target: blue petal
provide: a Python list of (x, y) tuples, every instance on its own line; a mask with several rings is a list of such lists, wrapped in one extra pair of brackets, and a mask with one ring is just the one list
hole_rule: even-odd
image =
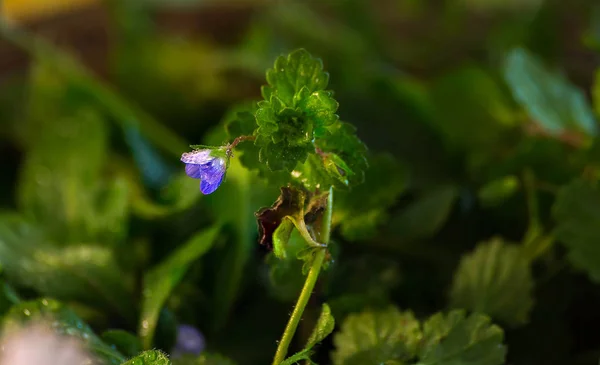
[(207, 195), (213, 193), (219, 186), (223, 180), (226, 170), (226, 164), (224, 160), (217, 158), (210, 162), (201, 166), (201, 180), (200, 189), (203, 193)]
[(200, 179), (201, 177), (202, 172), (201, 165), (193, 164), (186, 164), (185, 169), (186, 174), (191, 178)]
[(191, 152), (187, 152), (182, 154), (181, 161), (187, 164), (189, 163), (194, 164), (201, 164), (208, 163), (216, 157), (211, 156), (211, 150), (207, 149), (198, 150)]

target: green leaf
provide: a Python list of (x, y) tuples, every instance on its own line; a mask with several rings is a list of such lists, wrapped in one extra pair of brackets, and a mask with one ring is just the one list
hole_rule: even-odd
[(338, 102), (332, 97), (332, 92), (323, 90), (317, 91), (311, 93), (307, 87), (303, 87), (300, 93), (296, 96), (298, 100), (298, 107), (303, 110), (304, 114), (308, 119), (312, 120), (317, 128), (315, 131), (315, 137), (323, 137), (327, 130), (326, 127), (331, 125), (337, 121), (338, 117), (335, 113), (339, 106)]
[(47, 76), (52, 69), (42, 64), (34, 68), (27, 126), (30, 130), (28, 140), (30, 144), (21, 173), (18, 194), (19, 207), (26, 216), (45, 226), (55, 239), (66, 242), (105, 240), (109, 242), (122, 238), (127, 220), (127, 194), (122, 190), (127, 187), (121, 182), (112, 182), (103, 179), (102, 169), (107, 159), (107, 129), (103, 117), (94, 106), (72, 96), (67, 87), (60, 84), (63, 80), (54, 76)]
[(433, 84), (430, 94), (434, 112), (432, 122), (447, 144), (453, 149), (472, 151), (477, 154), (488, 149), (498, 141), (504, 131), (516, 124), (516, 114), (507, 97), (500, 88), (498, 83), (487, 71), (474, 67), (468, 67), (444, 75)]
[(328, 75), (323, 72), (322, 62), (318, 59), (313, 58), (307, 51), (301, 49), (290, 53), (287, 57), (283, 56), (276, 59), (274, 68), (267, 71), (267, 80), (269, 84), (262, 89), (265, 100), (260, 102), (255, 114), (258, 127), (256, 131), (257, 137), (255, 145), (260, 146), (259, 158), (261, 162), (266, 163), (272, 171), (283, 170), (292, 171), (298, 163), (304, 163), (309, 153), (314, 153), (314, 138), (324, 135), (327, 126), (338, 120), (335, 114), (338, 105), (329, 92), (323, 91), (328, 82)]
[(555, 237), (567, 247), (569, 260), (573, 266), (586, 272), (594, 282), (600, 283), (600, 252), (597, 248), (597, 243), (600, 238), (600, 196), (600, 190), (597, 183), (593, 183), (580, 179), (575, 179), (560, 190), (553, 207), (553, 212), (557, 225), (554, 232)]
[(280, 365), (292, 365), (302, 360), (306, 360), (311, 364), (315, 364), (311, 361), (310, 357), (313, 347), (333, 332), (335, 326), (335, 322), (330, 310), (329, 306), (325, 303), (316, 325), (304, 349), (284, 360)]
[(388, 225), (393, 232), (400, 239), (408, 241), (423, 239), (431, 237), (440, 229), (446, 221), (451, 211), (458, 196), (458, 189), (452, 185), (442, 185), (428, 191), (424, 191), (418, 199), (409, 205), (397, 215), (391, 218)]
[(331, 310), (328, 304), (324, 303), (322, 309), (320, 316), (306, 345), (304, 350), (309, 350), (322, 341), (329, 335), (333, 332), (335, 326), (335, 322), (334, 318), (331, 313)]
[(60, 335), (71, 336), (83, 342), (96, 356), (107, 364), (116, 365), (121, 364), (125, 359), (120, 353), (104, 343), (96, 336), (90, 327), (86, 324), (72, 311), (57, 301), (45, 298), (40, 300), (23, 302), (12, 307), (3, 319), (3, 332), (9, 331), (17, 329), (30, 322), (36, 323), (37, 322), (52, 319), (49, 323), (54, 331)]
[(142, 353), (130, 359), (121, 365), (170, 365), (171, 363), (167, 355), (160, 351), (156, 350), (150, 350)]
[(326, 89), (329, 79), (329, 74), (324, 72), (322, 61), (317, 58), (313, 58), (310, 53), (303, 49), (299, 49), (286, 56), (280, 56), (276, 60), (273, 68), (267, 70), (266, 75), (268, 86), (263, 86), (262, 91), (263, 96), (267, 101), (274, 95), (278, 97), (284, 104), (290, 107), (294, 105), (294, 96), (299, 93), (304, 86), (308, 92), (313, 92)]
[(368, 311), (357, 314), (352, 314), (347, 317), (342, 324), (341, 329), (334, 337), (335, 350), (332, 355), (334, 365), (369, 364), (378, 364), (390, 360), (407, 361), (415, 356), (421, 337), (420, 324), (411, 311), (401, 312), (393, 306), (386, 310), (374, 312)]
[(0, 263), (11, 281), (20, 285), (34, 289), (44, 295), (51, 295), (57, 299), (70, 300), (80, 300), (91, 305), (103, 304), (127, 318), (133, 318), (130, 278), (117, 267), (113, 253), (109, 248), (85, 244), (63, 247), (57, 246), (46, 237), (45, 233), (17, 214), (0, 214)]
[(526, 110), (535, 123), (540, 125), (551, 134), (557, 135), (566, 130), (575, 130), (583, 132), (589, 135), (595, 135), (597, 131), (596, 120), (583, 92), (568, 81), (564, 75), (547, 69), (533, 54), (522, 48), (516, 48), (509, 53), (505, 62), (504, 76), (515, 98)]
[(491, 181), (480, 188), (477, 194), (479, 200), (484, 207), (494, 207), (499, 205), (516, 193), (520, 187), (520, 183), (517, 177), (511, 175), (495, 180)]
[(446, 315), (439, 313), (432, 316), (423, 324), (423, 337), (419, 350), (419, 360), (416, 365), (500, 365), (505, 363), (506, 348), (503, 344), (504, 333), (501, 328), (490, 323), (490, 318), (476, 313), (466, 317), (465, 312), (457, 310), (450, 312)]
[(533, 306), (533, 293), (534, 283), (529, 262), (520, 246), (508, 244), (499, 238), (495, 238), (490, 241), (479, 244), (473, 252), (463, 257), (455, 273), (450, 295), (451, 305), (455, 308), (462, 308), (472, 311), (487, 314), (496, 319), (512, 326), (519, 326), (528, 322), (530, 312)]
[(356, 133), (357, 129), (351, 124), (339, 121), (328, 128), (328, 135), (317, 140), (316, 144), (322, 151), (335, 154), (340, 159), (344, 162), (348, 170), (352, 171), (352, 174), (346, 174), (349, 186), (354, 186), (360, 184), (364, 181), (365, 172), (369, 166), (366, 158), (367, 148), (363, 142), (358, 137)]
[(279, 259), (284, 259), (287, 257), (286, 248), (292, 232), (294, 228), (293, 222), (289, 219), (284, 218), (280, 225), (277, 227), (273, 233), (273, 252), (275, 256)]
[(306, 350), (303, 350), (289, 357), (280, 363), (280, 365), (295, 365), (299, 363), (303, 360), (308, 362), (308, 365), (314, 365), (315, 363), (311, 361), (310, 356), (310, 352)]
[(333, 214), (333, 225), (340, 225), (341, 232), (347, 240), (365, 240), (375, 235), (379, 226), (388, 220), (387, 209), (395, 204), (398, 197), (405, 190), (407, 183), (407, 174), (391, 155), (381, 154), (370, 158), (370, 167), (366, 174), (364, 183), (354, 187), (349, 192), (343, 191), (337, 192), (335, 198), (335, 206)]
[(144, 280), (144, 294), (142, 304), (142, 310), (139, 329), (139, 333), (145, 349), (152, 347), (154, 333), (160, 312), (167, 298), (183, 277), (187, 270), (190, 264), (207, 252), (211, 248), (219, 234), (220, 226), (217, 225), (197, 233), (161, 263), (146, 273)]
[(109, 330), (102, 333), (101, 336), (102, 339), (105, 343), (113, 348), (115, 348), (121, 353), (127, 357), (134, 356), (143, 350), (141, 342), (139, 338), (133, 334), (129, 332), (122, 330), (115, 329), (117, 330)]

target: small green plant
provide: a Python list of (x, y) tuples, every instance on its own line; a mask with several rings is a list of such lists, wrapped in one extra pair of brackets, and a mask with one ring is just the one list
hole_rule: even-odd
[[(118, 365), (327, 365), (527, 365), (590, 364), (598, 359), (596, 308), (600, 278), (600, 204), (598, 130), (600, 80), (597, 75), (590, 97), (583, 90), (585, 69), (575, 79), (558, 71), (564, 57), (547, 35), (570, 36), (555, 21), (568, 7), (574, 20), (595, 17), (584, 41), (594, 52), (598, 51), (600, 7), (590, 5), (584, 8), (558, 1), (498, 2), (479, 0), (446, 3), (408, 0), (380, 10), (361, 0), (318, 3), (297, 1), (268, 3), (235, 45), (168, 35), (144, 17), (163, 0), (147, 1), (107, 1), (114, 32), (108, 75), (102, 77), (56, 46), (17, 27), (0, 22), (1, 37), (31, 56), (28, 72), (0, 86), (0, 151), (6, 157), (0, 179), (0, 361), (24, 348), (50, 362), (71, 353), (75, 365), (91, 363)], [(483, 18), (490, 29), (473, 32)], [(502, 24), (491, 21), (497, 11)], [(423, 29), (410, 27), (411, 18)]]

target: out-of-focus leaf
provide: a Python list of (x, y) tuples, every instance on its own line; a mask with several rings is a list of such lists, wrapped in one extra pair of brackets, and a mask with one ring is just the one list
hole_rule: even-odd
[(568, 258), (572, 265), (581, 270), (585, 271), (593, 281), (600, 282), (600, 252), (597, 245), (600, 235), (600, 190), (597, 184), (580, 179), (576, 179), (560, 190), (552, 210), (557, 223), (554, 233), (556, 239), (564, 244), (568, 249)]
[(333, 214), (333, 224), (341, 226), (341, 232), (346, 239), (353, 240), (367, 239), (374, 236), (379, 225), (385, 222), (389, 218), (386, 209), (393, 205), (400, 194), (404, 191), (407, 181), (406, 172), (394, 159), (391, 155), (382, 154), (370, 157), (370, 166), (366, 173), (364, 183), (352, 188), (349, 192), (343, 191), (337, 192), (335, 198), (335, 206)]
[(130, 147), (132, 154), (146, 185), (155, 188), (163, 186), (167, 184), (171, 173), (171, 169), (163, 160), (163, 159), (154, 148), (140, 132), (139, 130), (131, 126), (127, 126), (123, 129), (126, 140)]
[(463, 308), (475, 312), (488, 314), (493, 318), (513, 326), (523, 325), (528, 322), (530, 312), (533, 306), (533, 291), (534, 283), (528, 260), (520, 246), (508, 244), (497, 237), (488, 242), (479, 244), (475, 251), (463, 257), (455, 273), (450, 296), (451, 304), (454, 308)]
[(172, 175), (168, 183), (162, 189), (160, 193), (159, 199), (153, 200), (145, 190), (143, 183), (136, 174), (133, 164), (127, 161), (114, 158), (112, 162), (112, 168), (117, 171), (117, 179), (125, 181), (127, 185), (128, 197), (131, 207), (132, 213), (145, 219), (159, 219), (188, 209), (194, 205), (202, 195), (199, 188), (197, 180), (189, 178), (184, 171)]
[(430, 92), (431, 101), (434, 108), (434, 116), (432, 122), (449, 146), (454, 149), (480, 152), (491, 148), (504, 131), (516, 124), (516, 114), (509, 103), (508, 98), (502, 91), (496, 81), (486, 72), (478, 68), (465, 68), (445, 75), (434, 83)]
[(109, 330), (102, 333), (101, 336), (102, 340), (108, 345), (116, 349), (126, 357), (131, 357), (136, 355), (143, 350), (141, 342), (139, 338), (133, 334), (129, 332), (122, 330)]
[(173, 358), (173, 365), (235, 365), (235, 362), (223, 356), (218, 354), (208, 353), (204, 353), (201, 355), (196, 357), (192, 356), (184, 356), (177, 358)]
[(0, 214), (0, 262), (7, 275), (14, 283), (34, 289), (43, 294), (66, 300), (80, 300), (92, 305), (102, 304), (131, 320), (133, 314), (130, 278), (117, 267), (112, 251), (105, 247), (86, 244), (69, 246), (62, 248), (52, 244), (43, 232), (17, 214)]
[(23, 302), (17, 305), (13, 306), (4, 318), (2, 331), (5, 333), (18, 329), (30, 322), (35, 323), (39, 321), (47, 321), (53, 330), (60, 335), (71, 336), (85, 343), (96, 356), (107, 364), (114, 365), (119, 365), (126, 359), (123, 355), (103, 342), (97, 337), (89, 326), (85, 323), (73, 312), (59, 302), (51, 299), (44, 298), (39, 300)]
[(596, 120), (583, 92), (568, 81), (564, 75), (548, 70), (533, 54), (522, 48), (517, 48), (508, 53), (505, 63), (504, 76), (508, 85), (511, 89), (514, 97), (526, 110), (535, 123), (541, 125), (545, 130), (553, 135), (558, 135), (566, 130), (576, 130), (592, 136), (597, 134)]
[(336, 349), (332, 354), (333, 364), (338, 365), (379, 364), (389, 360), (407, 361), (415, 356), (421, 337), (420, 324), (411, 312), (401, 312), (393, 306), (384, 311), (372, 312), (368, 311), (348, 316), (342, 324), (341, 329), (334, 337), (334, 342)]
[(171, 362), (167, 354), (157, 350), (149, 350), (142, 353), (132, 358), (127, 361), (122, 363), (122, 365), (171, 365)]
[(497, 206), (515, 194), (520, 187), (520, 183), (516, 176), (507, 176), (490, 182), (481, 187), (477, 193), (479, 200), (484, 207), (492, 207)]
[(394, 258), (364, 254), (357, 257), (349, 257), (334, 265), (328, 278), (326, 290), (331, 308), (336, 317), (343, 318), (349, 313), (358, 312), (366, 308), (377, 308), (387, 306), (391, 301), (391, 293), (401, 282), (401, 273), (398, 263)]
[[(51, 69), (46, 65), (40, 65), (33, 71), (29, 111), (28, 126), (30, 130), (28, 138), (30, 144), (21, 173), (18, 195), (20, 209), (28, 216), (46, 227), (56, 240), (68, 242), (120, 239), (126, 223), (126, 197), (121, 192), (124, 185), (115, 183), (103, 188), (101, 175), (107, 153), (107, 134), (105, 122), (97, 110), (68, 93), (68, 88), (54, 85), (62, 79), (53, 79), (47, 75)], [(108, 222), (105, 215), (107, 209), (118, 212), (111, 215)], [(106, 195), (111, 198), (105, 201), (102, 195)]]
[[(39, 38), (35, 37), (2, 21), (0, 25), (0, 33), (9, 41), (26, 51), (37, 61), (42, 62), (50, 69), (50, 73), (54, 76), (59, 76), (67, 81), (70, 89), (100, 108), (115, 119), (122, 126), (138, 126), (142, 134), (158, 147), (177, 156), (187, 149), (189, 144), (142, 110), (130, 103), (108, 86), (97, 79), (72, 57)], [(152, 49), (154, 56), (157, 50)]]
[(416, 365), (435, 365), (439, 364), (456, 365), (470, 364), (485, 365), (500, 365), (505, 363), (506, 348), (503, 344), (504, 333), (501, 328), (490, 323), (490, 318), (476, 313), (466, 317), (465, 312), (457, 310), (450, 312), (446, 315), (439, 313), (432, 316), (423, 324), (423, 337), (420, 343), (418, 352), (419, 360)]
[(154, 333), (161, 309), (169, 295), (182, 278), (187, 271), (189, 265), (200, 257), (210, 249), (214, 243), (220, 230), (220, 226), (216, 225), (211, 228), (199, 232), (187, 241), (184, 245), (180, 247), (164, 261), (156, 267), (151, 269), (145, 276), (144, 281), (144, 295), (142, 305), (142, 310), (139, 329), (139, 333), (143, 342), (144, 348), (151, 348), (153, 341)]
[(445, 223), (458, 196), (458, 189), (452, 185), (442, 185), (431, 190), (422, 192), (421, 196), (398, 214), (391, 218), (388, 225), (398, 239), (409, 241), (428, 238), (434, 235)]

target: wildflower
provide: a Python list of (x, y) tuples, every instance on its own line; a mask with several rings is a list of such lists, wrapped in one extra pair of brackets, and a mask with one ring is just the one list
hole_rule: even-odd
[(97, 363), (87, 351), (81, 342), (75, 339), (59, 335), (53, 331), (50, 327), (43, 324), (34, 324), (12, 331), (4, 336), (0, 345), (1, 349), (0, 354), (0, 365), (85, 365)]
[(200, 189), (202, 193), (207, 195), (212, 193), (219, 187), (225, 176), (228, 165), (230, 153), (228, 149), (223, 148), (219, 149), (202, 149), (191, 152), (184, 153), (180, 160), (186, 164), (185, 169), (187, 175), (196, 179), (200, 179)]
[(188, 325), (179, 325), (178, 330), (176, 344), (172, 352), (174, 358), (180, 357), (186, 355), (193, 355), (197, 356), (204, 350), (205, 346), (205, 340), (203, 335), (195, 327)]

